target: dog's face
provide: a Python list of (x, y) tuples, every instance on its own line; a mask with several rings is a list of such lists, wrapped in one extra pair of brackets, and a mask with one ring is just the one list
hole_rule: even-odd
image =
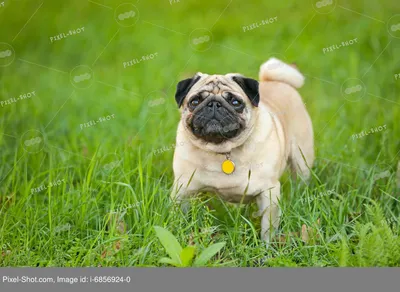
[(188, 136), (196, 146), (210, 150), (220, 152), (229, 152), (231, 148), (241, 145), (247, 138), (251, 132), (256, 116), (257, 108), (259, 101), (258, 81), (244, 77), (238, 74), (216, 75), (210, 75), (198, 73), (194, 77), (182, 81), (178, 83), (175, 98), (178, 105), (181, 109), (181, 121)]

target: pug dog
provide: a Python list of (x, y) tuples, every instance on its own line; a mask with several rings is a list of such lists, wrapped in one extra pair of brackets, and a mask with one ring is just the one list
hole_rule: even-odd
[(261, 238), (268, 242), (273, 231), (279, 227), (280, 213), (278, 202), (280, 198), (280, 178), (286, 167), (290, 166), (295, 176), (299, 175), (307, 181), (314, 159), (314, 143), (312, 122), (300, 95), (296, 89), (302, 87), (305, 78), (296, 68), (272, 57), (260, 67), (259, 81), (234, 73), (223, 75), (212, 75), (197, 73), (194, 77), (180, 81), (177, 85), (175, 98), (181, 113), (181, 118), (177, 130), (176, 145), (173, 162), (174, 178), (174, 190), (171, 198), (182, 204), (188, 198), (202, 192), (212, 192), (229, 202), (242, 203), (256, 201), (261, 219)]

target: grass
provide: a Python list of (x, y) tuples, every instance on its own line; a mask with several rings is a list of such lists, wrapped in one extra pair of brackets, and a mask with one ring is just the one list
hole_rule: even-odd
[[(396, 185), (400, 127), (399, 81), (394, 74), (400, 74), (399, 39), (389, 35), (386, 22), (396, 13), (396, 1), (338, 3), (334, 11), (326, 14), (317, 13), (308, 2), (222, 1), (138, 1), (136, 5), (140, 19), (130, 27), (122, 27), (114, 20), (114, 9), (124, 1), (100, 0), (94, 2), (73, 0), (66, 2), (6, 0), (0, 8), (0, 42), (11, 44), (17, 56), (9, 66), (0, 67), (0, 101), (35, 91), (35, 95), (0, 107), (0, 266), (163, 266), (157, 261), (167, 255), (156, 236), (153, 226), (165, 227), (174, 234), (182, 246), (194, 244), (202, 251), (213, 243), (226, 242), (225, 246), (208, 266), (268, 267), (273, 266), (400, 266), (399, 190)], [(282, 179), (282, 206), (281, 241), (266, 247), (259, 239), (259, 218), (254, 218), (255, 205), (233, 206), (209, 197), (194, 200), (189, 213), (185, 215), (171, 205), (169, 197), (173, 179), (172, 166), (175, 132), (179, 115), (173, 96), (176, 82), (199, 71), (210, 73), (240, 72), (256, 79), (259, 65), (272, 55), (294, 62), (307, 77), (305, 86), (300, 90), (314, 123), (317, 158), (309, 186), (292, 181), (287, 174)], [(360, 78), (367, 89), (359, 101), (348, 101), (340, 91), (348, 78)], [(211, 49), (195, 51), (189, 44), (190, 33), (199, 27), (212, 31)], [(69, 74), (80, 65), (90, 66), (95, 77), (81, 83), (89, 88), (74, 88)], [(56, 41), (49, 38), (83, 27), (80, 33)], [(243, 27), (275, 17), (277, 21), (245, 31)], [(324, 48), (355, 39), (354, 44), (324, 53)], [(365, 136), (354, 135), (385, 124), (385, 128)], [(37, 144), (28, 147), (24, 141), (40, 137)], [(143, 57), (143, 61), (129, 66), (123, 63)], [(91, 121), (102, 121), (91, 126)]]

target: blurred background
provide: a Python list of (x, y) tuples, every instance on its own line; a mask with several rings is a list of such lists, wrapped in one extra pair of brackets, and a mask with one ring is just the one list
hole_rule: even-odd
[[(295, 64), (306, 77), (306, 82), (300, 92), (313, 120), (317, 150), (316, 173), (328, 187), (380, 198), (379, 192), (373, 194), (368, 176), (371, 169), (383, 176), (387, 170), (394, 178), (398, 160), (400, 125), (400, 57), (400, 10), (397, 1), (293, 1), (248, 1), (142, 0), (130, 2), (107, 0), (79, 0), (59, 1), (37, 0), (0, 0), (0, 187), (3, 222), (2, 242), (18, 241), (18, 234), (11, 234), (14, 225), (35, 230), (41, 226), (51, 230), (58, 226), (92, 226), (93, 230), (100, 226), (104, 206), (128, 198), (131, 194), (117, 189), (96, 198), (90, 190), (95, 189), (92, 169), (96, 157), (105, 170), (112, 169), (115, 161), (125, 161), (116, 179), (132, 186), (135, 193), (160, 192), (154, 186), (161, 184), (164, 189), (163, 198), (167, 198), (172, 181), (172, 158), (179, 112), (174, 97), (176, 83), (199, 72), (224, 74), (236, 71), (257, 80), (259, 65), (273, 56)], [(51, 191), (38, 190), (42, 186), (61, 179), (68, 181), (67, 186)], [(86, 194), (71, 203), (62, 196), (78, 188)], [(6, 215), (5, 202), (15, 200), (16, 195), (25, 198)], [(352, 202), (350, 209), (360, 207), (364, 201)], [(88, 209), (79, 203), (90, 201)], [(52, 216), (58, 217), (59, 223), (52, 222)], [(391, 204), (386, 213), (395, 212)], [(8, 263), (14, 264), (19, 261), (14, 259)], [(31, 219), (23, 222), (24, 216)]]
[[(308, 79), (301, 92), (313, 118), (318, 144), (328, 156), (345, 150), (348, 138), (368, 127), (388, 123), (395, 114), (399, 105), (386, 99), (398, 102), (399, 79), (395, 80), (395, 74), (400, 73), (400, 61), (395, 53), (399, 47), (399, 39), (390, 35), (387, 22), (396, 12), (395, 1), (370, 2), (353, 0), (350, 6), (336, 1), (324, 6), (317, 1), (251, 2), (231, 1), (138, 1), (132, 4), (116, 1), (65, 1), (61, 2), (24, 0), (8, 0), (0, 10), (0, 39), (5, 50), (11, 45), (15, 53), (13, 61), (9, 65), (1, 67), (1, 101), (35, 91), (35, 96), (1, 107), (1, 124), (2, 132), (19, 137), (29, 130), (38, 128), (55, 146), (84, 147), (93, 150), (97, 142), (112, 143), (114, 147), (128, 143), (140, 143), (128, 139), (140, 140), (148, 148), (158, 148), (173, 142), (174, 130), (179, 117), (173, 98), (176, 82), (197, 72), (218, 73), (238, 72), (257, 79), (259, 65), (272, 55), (290, 62), (295, 62)], [(357, 103), (346, 100), (341, 92), (341, 85), (350, 78), (362, 79), (368, 91)], [(383, 146), (358, 141), (351, 151), (357, 156), (375, 155)], [(81, 129), (80, 125), (114, 113), (115, 118), (91, 128)], [(14, 151), (14, 140), (0, 137), (5, 152)], [(71, 78), (91, 71), (90, 79), (74, 85)], [(396, 153), (397, 141), (393, 138), (387, 150), (392, 154)], [(329, 48), (352, 40), (353, 44), (336, 49)], [(124, 18), (121, 14), (134, 10), (134, 15)], [(209, 40), (202, 42), (201, 35), (209, 36)], [(392, 133), (398, 132), (397, 126), (393, 123)]]

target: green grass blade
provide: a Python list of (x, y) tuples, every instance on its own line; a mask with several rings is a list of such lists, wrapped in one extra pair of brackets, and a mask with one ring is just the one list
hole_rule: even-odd
[(196, 259), (194, 263), (194, 266), (200, 267), (201, 266), (205, 266), (210, 259), (216, 254), (225, 246), (226, 242), (220, 242), (222, 243), (217, 243), (210, 246), (203, 251)]
[(169, 231), (164, 228), (158, 226), (154, 226), (154, 229), (158, 238), (168, 254), (174, 262), (179, 262), (177, 263), (181, 264), (181, 260), (180, 257), (182, 250), (182, 248), (177, 240), (173, 234)]

